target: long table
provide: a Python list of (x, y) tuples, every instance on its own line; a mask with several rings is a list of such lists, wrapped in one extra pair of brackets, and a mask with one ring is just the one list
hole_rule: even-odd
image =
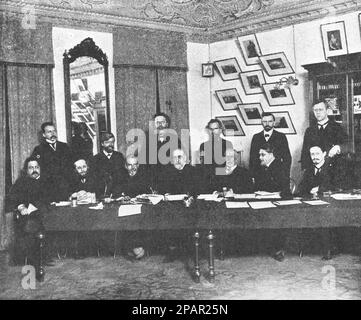
[[(119, 204), (105, 204), (103, 210), (91, 210), (86, 204), (74, 208), (70, 207), (51, 207), (44, 217), (43, 223), (47, 232), (56, 231), (93, 231), (97, 230), (114, 231), (159, 230), (186, 230), (194, 232), (195, 260), (194, 279), (199, 282), (200, 275), (198, 247), (201, 235), (205, 233), (208, 240), (209, 254), (209, 266), (208, 275), (211, 281), (214, 277), (213, 232), (232, 229), (246, 230), (255, 229), (281, 229), (351, 227), (361, 227), (361, 200), (338, 201), (331, 198), (326, 198), (328, 205), (312, 206), (305, 203), (288, 206), (279, 206), (275, 208), (259, 209), (244, 208), (228, 209), (223, 202), (218, 203), (200, 200), (195, 201), (191, 207), (187, 207), (181, 202), (161, 202), (156, 205), (143, 205), (141, 214), (122, 217), (118, 217)], [(40, 248), (44, 246), (44, 237), (40, 237)], [(44, 272), (41, 258), (40, 269)]]

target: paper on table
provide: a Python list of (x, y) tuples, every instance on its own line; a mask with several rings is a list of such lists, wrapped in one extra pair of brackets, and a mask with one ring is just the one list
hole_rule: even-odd
[(280, 201), (275, 201), (274, 204), (281, 206), (286, 205), (290, 205), (301, 204), (303, 203), (299, 200), (282, 200)]
[(38, 210), (35, 206), (30, 203), (29, 204), (27, 209), (29, 214), (33, 212)]
[(225, 203), (227, 208), (249, 208), (249, 206), (247, 202), (238, 202), (230, 201), (226, 201)]
[(305, 203), (311, 205), (323, 205), (328, 204), (330, 203), (320, 200), (313, 200), (309, 201), (302, 201)]
[(55, 202), (55, 206), (70, 206), (71, 204), (71, 202), (69, 201), (61, 201), (56, 203)]
[(164, 196), (162, 195), (155, 195), (153, 196), (149, 196), (149, 202), (150, 200), (152, 204), (155, 205), (162, 201), (163, 199), (164, 201)]
[(256, 195), (257, 194), (252, 193), (250, 194), (234, 194), (234, 199), (255, 199)]
[(255, 209), (259, 209), (270, 208), (277, 207), (270, 201), (259, 201), (255, 202), (249, 202), (249, 204), (251, 207), (251, 208)]
[(220, 202), (221, 200), (222, 202), (222, 198), (218, 198), (218, 194), (200, 194), (197, 198), (197, 199), (209, 201), (219, 201), (218, 199), (221, 199)]
[(99, 203), (95, 206), (89, 207), (89, 209), (98, 210), (102, 210), (104, 207), (103, 203), (101, 202)]
[(255, 192), (257, 200), (258, 199), (281, 199), (280, 192), (271, 192), (261, 191), (256, 191), (258, 192)]
[(118, 213), (118, 217), (126, 216), (131, 215), (140, 214), (141, 212), (141, 210), (142, 204), (131, 204), (129, 205), (121, 205), (119, 208)]
[(165, 200), (170, 201), (177, 201), (184, 200), (187, 196), (187, 194), (178, 194), (170, 195), (171, 194), (164, 196)]
[(354, 200), (361, 199), (361, 195), (359, 194), (353, 194), (337, 193), (339, 194), (334, 194), (330, 196), (336, 200)]

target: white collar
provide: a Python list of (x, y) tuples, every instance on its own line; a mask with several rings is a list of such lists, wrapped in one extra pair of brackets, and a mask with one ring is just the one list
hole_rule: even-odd
[(325, 160), (322, 161), (322, 162), (316, 165), (313, 166), (318, 169), (319, 169), (325, 164)]
[(325, 124), (329, 122), (329, 118), (327, 116), (326, 119), (322, 120), (323, 121), (318, 121), (317, 124), (320, 125), (324, 126)]
[(104, 149), (103, 152), (107, 157), (110, 156), (111, 157), (113, 153), (114, 152), (110, 153), (107, 153)]
[(267, 168), (270, 167), (270, 166), (273, 162), (275, 159), (275, 158), (271, 160), (266, 166)]
[(52, 144), (52, 145), (57, 143), (57, 139), (55, 142), (50, 141), (52, 140), (45, 139), (45, 140), (48, 144)]

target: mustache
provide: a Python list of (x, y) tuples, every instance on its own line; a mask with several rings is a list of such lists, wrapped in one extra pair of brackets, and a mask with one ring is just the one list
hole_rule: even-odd
[(31, 175), (38, 175), (41, 174), (37, 171), (33, 171)]
[(57, 138), (57, 137), (58, 136), (54, 135), (50, 137), (50, 139)]

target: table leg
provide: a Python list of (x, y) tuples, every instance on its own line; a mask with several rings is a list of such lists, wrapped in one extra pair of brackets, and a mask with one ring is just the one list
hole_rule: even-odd
[(194, 272), (195, 280), (196, 282), (200, 282), (200, 274), (199, 257), (199, 239), (200, 237), (199, 232), (195, 232), (194, 236), (195, 240), (195, 268)]
[(214, 266), (214, 254), (213, 250), (214, 242), (214, 236), (211, 230), (210, 230), (208, 235), (207, 238), (209, 242), (209, 280), (212, 281), (213, 281), (215, 277)]
[(117, 237), (118, 233), (116, 230), (114, 238), (114, 253), (113, 258), (116, 258), (117, 248)]
[(45, 242), (45, 240), (44, 242), (45, 236), (43, 232), (41, 232), (37, 235), (39, 242), (39, 255), (38, 268), (39, 268), (36, 272), (37, 280), (40, 282), (44, 281), (45, 272), (43, 264), (43, 250)]

